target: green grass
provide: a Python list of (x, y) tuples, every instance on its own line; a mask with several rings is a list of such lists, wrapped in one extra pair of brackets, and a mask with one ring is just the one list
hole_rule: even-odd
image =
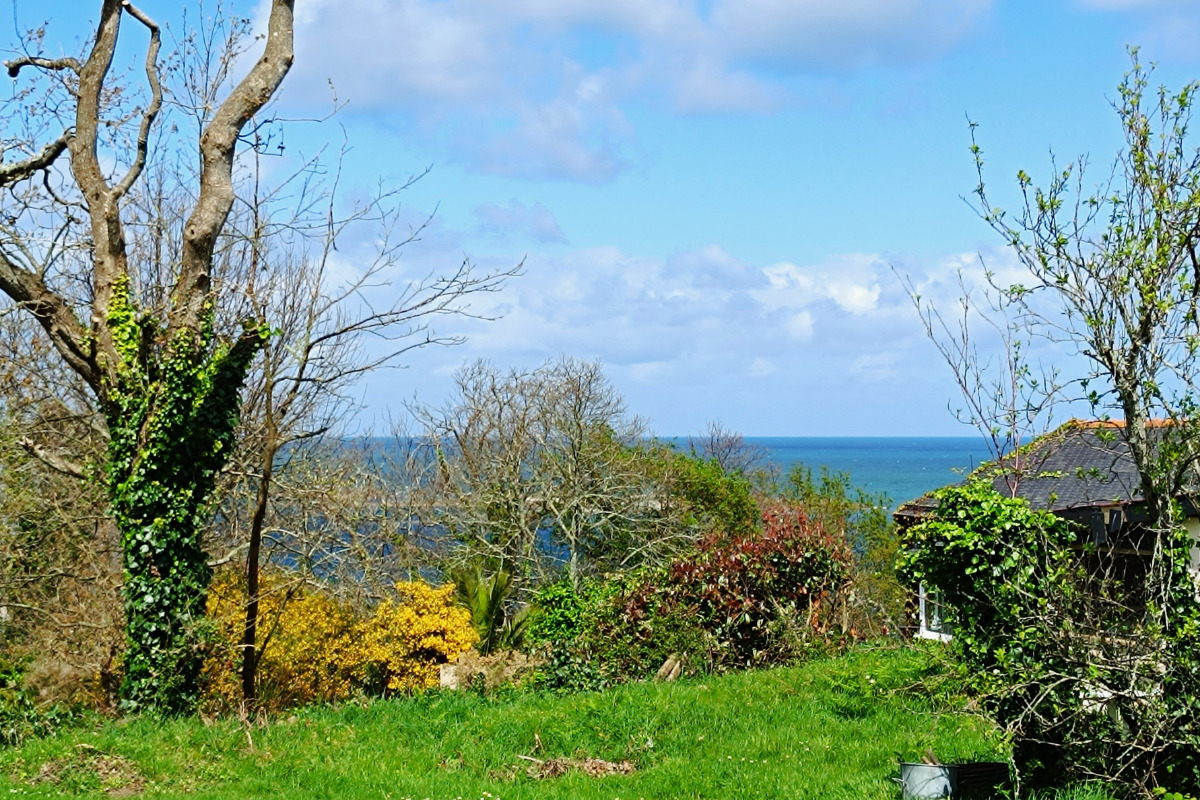
[[(435, 692), (421, 697), (338, 708), (310, 708), (249, 731), (235, 721), (159, 720), (137, 719), (63, 731), (59, 736), (0, 751), (0, 797), (77, 795), (212, 798), (427, 798), (431, 800), (547, 798), (851, 798), (858, 800), (900, 797), (889, 777), (896, 774), (898, 754), (911, 759), (930, 747), (944, 761), (1003, 757), (1002, 747), (988, 724), (976, 717), (935, 709), (920, 693), (900, 689), (920, 681), (927, 665), (921, 654), (903, 650), (860, 650), (843, 657), (798, 667), (677, 682), (626, 685), (606, 692), (563, 697), (515, 692), (497, 697)], [(528, 775), (533, 762), (520, 757), (632, 761), (633, 774), (592, 777), (575, 770), (548, 779)], [(1071, 800), (1099, 800), (1104, 796), (1076, 793)]]

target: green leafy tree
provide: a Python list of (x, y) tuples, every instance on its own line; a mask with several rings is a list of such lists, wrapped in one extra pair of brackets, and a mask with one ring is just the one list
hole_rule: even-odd
[(809, 466), (797, 464), (789, 472), (782, 494), (800, 505), (812, 521), (841, 537), (853, 552), (854, 606), (861, 610), (854, 623), (872, 631), (899, 630), (908, 594), (896, 577), (895, 565), (899, 550), (899, 538), (888, 513), (891, 503), (886, 495), (872, 493), (854, 484), (848, 472), (831, 470), (823, 465), (816, 474)]
[(663, 454), (671, 494), (685, 503), (685, 523), (705, 531), (713, 530), (729, 536), (746, 534), (754, 529), (760, 518), (758, 505), (753, 495), (751, 482), (740, 472), (726, 469), (717, 458), (668, 451)]

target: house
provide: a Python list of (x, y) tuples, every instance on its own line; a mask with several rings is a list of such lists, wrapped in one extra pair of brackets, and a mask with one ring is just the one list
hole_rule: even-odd
[[(1140, 479), (1123, 434), (1121, 422), (1073, 420), (1006, 456), (1001, 462), (985, 464), (973, 472), (969, 479), (989, 479), (998, 493), (1025, 499), (1034, 509), (1047, 510), (1078, 525), (1081, 557), (1115, 574), (1124, 585), (1137, 586), (1155, 542), (1145, 524), (1149, 519), (1141, 502)], [(917, 599), (918, 637), (946, 640), (951, 633), (936, 594), (922, 588)], [(1194, 577), (1200, 578), (1200, 497), (1182, 496), (1178, 498), (1185, 515), (1185, 524), (1192, 542), (1190, 567)], [(900, 530), (922, 521), (936, 509), (936, 500), (929, 494), (901, 505), (893, 516)], [(1166, 427), (1164, 423), (1152, 423), (1151, 434)]]

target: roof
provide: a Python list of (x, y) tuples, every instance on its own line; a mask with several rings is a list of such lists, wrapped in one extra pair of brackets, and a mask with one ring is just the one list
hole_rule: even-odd
[[(1062, 513), (1102, 506), (1125, 505), (1141, 501), (1140, 480), (1119, 422), (1072, 421), (1037, 439), (1004, 458), (1001, 462), (988, 462), (976, 469), (966, 480), (990, 479), (997, 492), (1010, 496), (1015, 495), (1028, 501), (1033, 508)], [(895, 513), (896, 519), (924, 517), (938, 505), (930, 493), (900, 506)], [(1152, 423), (1151, 428), (1162, 428), (1161, 424)]]

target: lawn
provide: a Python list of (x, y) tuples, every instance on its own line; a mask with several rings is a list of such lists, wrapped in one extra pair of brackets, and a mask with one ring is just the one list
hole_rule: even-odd
[(1004, 758), (1003, 746), (989, 724), (975, 716), (935, 707), (919, 684), (928, 674), (925, 656), (907, 649), (861, 649), (844, 656), (796, 667), (664, 683), (638, 683), (601, 692), (564, 696), (514, 691), (486, 697), (471, 693), (432, 692), (419, 697), (304, 710), (258, 725), (221, 721), (135, 719), (64, 730), (59, 736), (0, 751), (0, 796), (135, 796), (207, 798), (426, 798), (430, 800), (548, 798), (839, 798), (895, 800), (898, 754), (912, 757), (930, 748), (943, 760)]

